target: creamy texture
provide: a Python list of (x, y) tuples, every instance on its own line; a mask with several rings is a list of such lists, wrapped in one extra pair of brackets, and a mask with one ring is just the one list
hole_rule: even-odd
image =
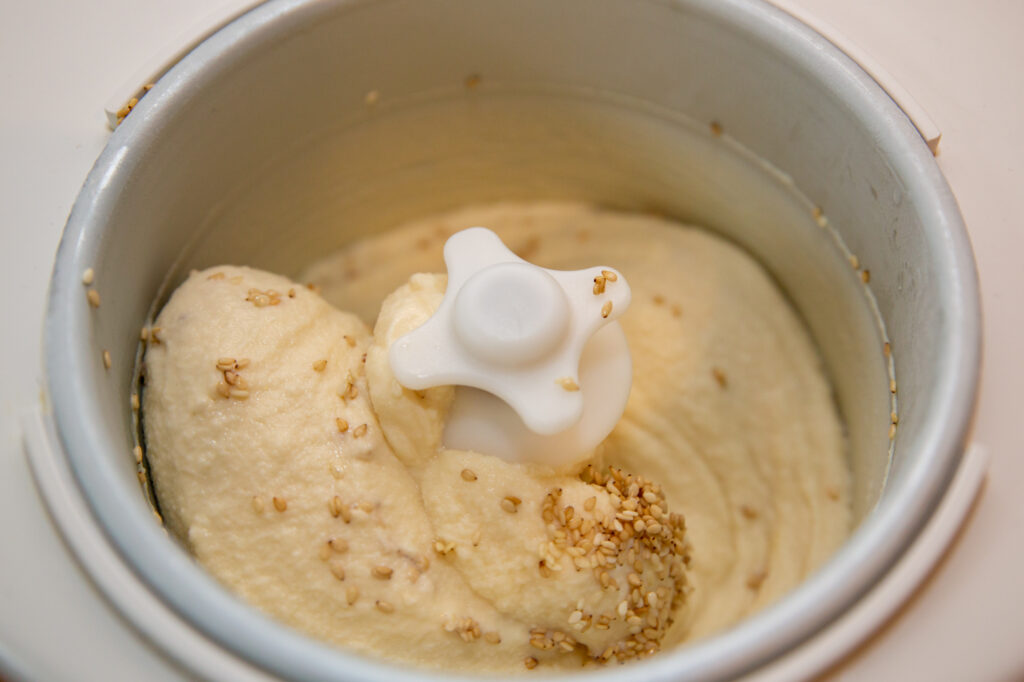
[[(576, 668), (586, 660), (630, 657), (728, 626), (781, 596), (814, 570), (845, 538), (849, 522), (848, 483), (840, 426), (815, 350), (797, 317), (763, 270), (741, 251), (703, 232), (655, 218), (559, 204), (511, 204), (469, 209), (417, 222), (356, 245), (312, 267), (308, 275), (325, 297), (275, 275), (227, 265), (194, 274), (176, 291), (157, 319), (160, 342), (148, 345), (143, 406), (148, 461), (166, 525), (211, 573), (255, 606), (306, 633), (358, 652), (427, 667), (502, 672), (541, 666)], [(596, 475), (511, 465), (485, 454), (439, 448), (451, 387), (409, 392), (395, 382), (387, 362), (387, 346), (428, 317), (443, 297), (445, 276), (413, 273), (444, 272), (440, 249), (449, 233), (477, 224), (492, 228), (521, 256), (546, 267), (570, 269), (606, 262), (627, 274), (634, 302), (622, 321), (634, 358), (634, 385), (624, 418), (595, 456)]]
[(850, 524), (850, 480), (841, 425), (819, 355), (800, 319), (766, 271), (743, 251), (705, 231), (649, 215), (623, 213), (574, 204), (512, 203), (467, 208), (415, 221), (378, 237), (367, 239), (310, 267), (303, 277), (321, 287), (326, 300), (371, 322), (382, 299), (415, 272), (443, 272), (442, 244), (454, 231), (480, 225), (494, 230), (519, 256), (545, 268), (576, 269), (604, 262), (624, 272), (634, 293), (630, 310), (619, 320), (627, 335), (634, 363), (634, 382), (624, 417), (600, 450), (598, 460), (661, 483), (673, 510), (683, 512), (694, 549), (688, 617), (669, 633), (666, 643), (704, 636), (727, 627), (780, 598), (823, 563), (846, 539)]

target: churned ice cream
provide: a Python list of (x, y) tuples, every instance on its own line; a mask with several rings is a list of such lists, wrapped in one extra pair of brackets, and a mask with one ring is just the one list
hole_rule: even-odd
[[(849, 528), (848, 479), (840, 424), (817, 353), (796, 314), (759, 265), (737, 248), (705, 232), (652, 216), (607, 211), (582, 205), (541, 203), (480, 206), (418, 221), (363, 241), (311, 267), (300, 285), (281, 276), (233, 265), (194, 273), (177, 289), (154, 323), (162, 330), (146, 349), (143, 406), (147, 460), (165, 524), (212, 574), (254, 606), (307, 634), (362, 654), (430, 668), (498, 672), (561, 669), (633, 659), (729, 626), (776, 599), (799, 583), (844, 541)], [(575, 269), (604, 261), (628, 275), (633, 292), (633, 305), (621, 319), (634, 360), (634, 383), (624, 417), (588, 463), (569, 471), (505, 462), (487, 453), (444, 449), (441, 438), (453, 388), (407, 391), (392, 376), (387, 357), (389, 345), (432, 315), (445, 291), (442, 244), (455, 230), (487, 225), (524, 259), (548, 268)]]

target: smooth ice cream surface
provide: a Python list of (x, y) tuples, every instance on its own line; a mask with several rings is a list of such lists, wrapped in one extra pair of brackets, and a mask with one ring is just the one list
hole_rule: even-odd
[[(846, 538), (850, 521), (847, 469), (839, 419), (816, 351), (800, 321), (767, 273), (744, 252), (706, 232), (647, 215), (617, 213), (581, 205), (539, 203), (479, 206), (417, 221), (359, 243), (312, 266), (305, 277), (314, 290), (266, 272), (228, 265), (194, 274), (178, 288), (158, 317), (159, 340), (146, 348), (143, 405), (147, 459), (165, 523), (207, 570), (257, 608), (304, 632), (355, 652), (411, 665), (467, 671), (510, 672), (630, 659), (726, 628), (782, 596), (818, 567)], [(606, 262), (628, 275), (634, 303), (621, 320), (634, 358), (634, 383), (624, 417), (581, 472), (509, 463), (483, 453), (446, 450), (440, 442), (452, 387), (410, 392), (395, 381), (386, 358), (390, 344), (431, 316), (444, 294), (442, 245), (453, 232), (479, 224), (491, 228), (522, 257), (544, 267), (570, 270)]]

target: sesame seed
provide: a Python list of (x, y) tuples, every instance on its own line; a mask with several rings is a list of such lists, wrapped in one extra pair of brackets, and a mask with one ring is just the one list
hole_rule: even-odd
[(235, 365), (235, 359), (230, 357), (222, 357), (217, 359), (216, 366), (218, 370), (223, 371), (230, 370), (234, 369)]
[(616, 273), (612, 271), (608, 270), (602, 270), (601, 274), (607, 281), (612, 282), (616, 282), (618, 278)]
[(377, 104), (380, 98), (380, 93), (376, 90), (371, 90), (365, 94), (364, 99), (364, 103), (369, 106), (372, 106)]
[(568, 624), (574, 624), (580, 622), (582, 619), (582, 613), (579, 609), (571, 613), (568, 619)]
[(231, 398), (238, 400), (247, 400), (250, 394), (248, 390), (240, 389), (236, 388), (232, 388), (229, 392)]
[(331, 572), (338, 581), (344, 581), (346, 576), (345, 571), (343, 566), (338, 563), (331, 563), (329, 566)]
[(108, 350), (103, 350), (102, 355), (102, 361), (105, 369), (110, 369), (112, 365), (112, 361), (111, 356)]
[(313, 370), (317, 372), (322, 372), (326, 369), (327, 363), (327, 359), (322, 359), (315, 361), (312, 365)]
[(535, 668), (538, 664), (538, 660), (534, 657), (526, 657), (524, 660), (524, 664), (526, 668), (531, 670)]
[(712, 121), (709, 125), (709, 129), (712, 135), (716, 137), (720, 137), (724, 131), (722, 124), (716, 121)]
[(87, 292), (87, 299), (89, 304), (94, 308), (100, 307), (100, 296), (95, 289), (89, 289)]
[(381, 565), (374, 565), (371, 570), (371, 574), (378, 579), (387, 580), (391, 578), (393, 573), (393, 569), (387, 566)]
[(137, 411), (140, 409), (140, 402), (139, 397), (137, 393), (132, 393), (130, 397), (130, 403), (132, 410)]
[(581, 390), (576, 381), (570, 377), (563, 377), (556, 380), (556, 383), (560, 385), (563, 389), (569, 392), (573, 392)]
[(207, 277), (208, 280), (222, 280), (225, 278), (225, 274), (222, 272), (217, 272), (212, 274)]
[(890, 425), (889, 432), (889, 438), (890, 440), (894, 440), (896, 432), (897, 427), (895, 423), (894, 423)]
[(336, 420), (336, 425), (339, 432), (343, 433), (347, 431), (349, 427), (348, 423), (345, 419), (338, 417)]
[(162, 327), (154, 326), (149, 331), (149, 336), (152, 343), (157, 344), (161, 343), (161, 338), (160, 340), (159, 335), (162, 331)]
[(838, 487), (833, 485), (830, 485), (825, 488), (825, 492), (828, 497), (834, 501), (838, 500), (840, 496), (840, 491)]
[(332, 516), (336, 518), (343, 513), (343, 510), (347, 509), (339, 496), (333, 496), (328, 503), (328, 509)]
[(223, 381), (219, 381), (215, 389), (218, 394), (224, 398), (230, 398), (230, 387)]
[(712, 374), (714, 378), (718, 384), (721, 388), (727, 388), (727, 378), (724, 372), (716, 367), (712, 369)]
[(895, 379), (891, 379), (890, 382), (890, 392), (894, 394), (897, 392), (897, 387)]
[(602, 318), (608, 318), (612, 310), (613, 305), (611, 301), (606, 301), (601, 310), (601, 314)]
[(352, 434), (354, 438), (359, 438), (363, 436), (367, 433), (368, 427), (365, 423), (358, 426), (354, 429)]
[(476, 481), (478, 477), (474, 472), (469, 469), (463, 469), (461, 472), (461, 478), (467, 482), (471, 482)]
[(893, 425), (898, 424), (899, 420), (898, 414), (894, 411), (890, 413), (891, 422)]
[(472, 90), (478, 87), (481, 83), (482, 79), (481, 75), (477, 74), (471, 74), (464, 79), (464, 85), (467, 89)]
[(891, 353), (891, 346), (890, 342), (885, 342), (883, 345), (883, 354), (886, 358), (890, 357)]
[(516, 513), (521, 502), (519, 498), (512, 496), (507, 496), (501, 500), (501, 508), (508, 513)]
[(606, 279), (601, 275), (599, 275), (594, 278), (593, 295), (599, 295), (605, 292), (606, 283)]
[(377, 609), (384, 613), (389, 614), (394, 612), (394, 606), (390, 603), (386, 601), (381, 600), (377, 600), (375, 603)]
[(331, 551), (329, 545), (325, 543), (321, 545), (319, 550), (318, 555), (321, 561), (325, 562), (329, 559), (331, 555)]
[(228, 385), (233, 386), (237, 386), (240, 382), (244, 381), (235, 371), (231, 370), (224, 371), (224, 380)]
[(848, 259), (851, 266), (855, 270), (859, 268), (859, 258), (855, 255), (851, 254)]
[(492, 631), (490, 632), (484, 633), (483, 638), (488, 642), (492, 644), (499, 644), (501, 641), (500, 633)]
[(149, 330), (147, 327), (143, 326), (140, 331), (140, 341), (144, 342), (148, 340), (149, 336)]
[(275, 496), (272, 499), (273, 507), (279, 512), (284, 512), (287, 508), (287, 501), (283, 498)]
[(870, 281), (870, 270), (864, 269), (861, 273), (861, 278), (863, 283), (867, 285)]
[(348, 335), (344, 335), (343, 337), (349, 347), (355, 347), (356, 345), (356, 341), (354, 337)]
[(760, 568), (749, 575), (746, 582), (747, 587), (753, 590), (756, 590), (760, 588), (767, 576), (767, 572)]
[(327, 542), (328, 547), (335, 552), (340, 553), (344, 553), (348, 551), (349, 547), (349, 543), (344, 538), (330, 538)]
[(250, 362), (250, 358), (240, 358), (235, 361), (235, 369), (240, 370), (244, 369), (249, 366)]
[(264, 500), (259, 496), (257, 495), (252, 497), (252, 504), (253, 510), (257, 513), (262, 513), (264, 509)]
[(353, 605), (357, 600), (359, 596), (359, 589), (354, 586), (349, 586), (346, 591), (346, 599), (348, 604)]
[(133, 449), (133, 454), (135, 458), (137, 464), (141, 464), (143, 460), (143, 451), (140, 445), (135, 445)]
[(593, 511), (596, 505), (597, 500), (596, 496), (592, 496), (586, 500), (583, 505), (584, 510), (589, 511)]
[(746, 504), (740, 506), (741, 515), (748, 519), (756, 519), (759, 515), (756, 509)]
[(92, 268), (88, 268), (83, 272), (82, 281), (83, 285), (89, 286), (93, 283), (94, 279), (94, 271)]

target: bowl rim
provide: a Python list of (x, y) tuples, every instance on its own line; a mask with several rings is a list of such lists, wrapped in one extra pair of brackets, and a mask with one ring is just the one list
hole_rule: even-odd
[[(915, 454), (903, 486), (912, 493), (879, 502), (842, 547), (821, 569), (776, 603), (720, 634), (630, 665), (630, 673), (649, 680), (730, 678), (763, 665), (803, 642), (846, 610), (900, 558), (936, 507), (959, 465), (973, 416), (980, 368), (981, 314), (977, 275), (970, 243), (956, 200), (924, 140), (883, 88), (832, 43), (785, 12), (762, 0), (647, 0), (656, 4), (687, 7), (755, 37), (839, 92), (860, 123), (871, 128), (921, 215), (927, 238), (946, 276), (936, 282), (953, 335), (935, 341), (946, 372), (936, 380), (935, 409), (925, 417), (920, 439), (899, 446)], [(63, 454), (94, 518), (120, 556), (163, 603), (225, 649), (283, 678), (309, 680), (339, 679), (415, 680), (451, 678), (451, 673), (413, 670), (352, 654), (312, 640), (268, 618), (229, 593), (166, 537), (148, 516), (136, 515), (129, 493), (118, 486), (116, 470), (91, 454), (119, 447), (100, 429), (101, 415), (86, 369), (96, 363), (85, 345), (66, 341), (90, 338), (92, 322), (81, 295), (81, 275), (103, 248), (105, 222), (119, 198), (118, 186), (145, 157), (146, 145), (132, 143), (156, 134), (212, 76), (213, 68), (237, 58), (240, 44), (256, 40), (315, 10), (316, 0), (270, 0), (239, 17), (201, 43), (162, 78), (111, 137), (88, 176), (70, 214), (57, 254), (49, 290), (44, 336), (46, 386)], [(581, 673), (580, 679), (608, 679), (620, 673), (612, 669)], [(331, 6), (359, 7), (372, 0), (340, 0)]]

